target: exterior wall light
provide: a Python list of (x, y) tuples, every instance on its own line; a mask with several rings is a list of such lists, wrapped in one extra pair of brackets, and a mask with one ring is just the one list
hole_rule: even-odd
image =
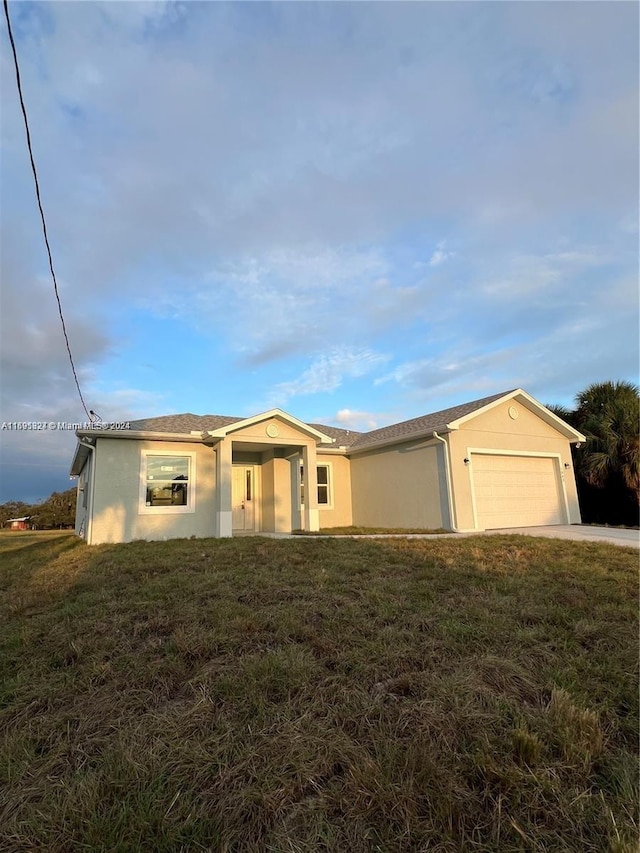
[(466, 457), (463, 460), (464, 464), (466, 465), (470, 464), (470, 459)]
[(569, 469), (571, 467), (569, 463), (564, 463), (564, 467), (565, 469)]

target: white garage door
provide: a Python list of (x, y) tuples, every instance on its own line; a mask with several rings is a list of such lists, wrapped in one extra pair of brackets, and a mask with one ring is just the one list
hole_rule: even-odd
[(498, 455), (475, 453), (472, 457), (473, 480), (478, 527), (484, 529), (562, 524), (566, 523), (558, 467), (557, 458), (526, 456)]

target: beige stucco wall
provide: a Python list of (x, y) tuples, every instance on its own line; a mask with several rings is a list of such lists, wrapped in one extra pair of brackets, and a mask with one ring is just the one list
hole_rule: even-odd
[[(302, 525), (297, 487), (296, 468), (299, 464), (299, 458), (296, 454), (288, 458), (274, 458), (273, 451), (266, 451), (263, 455), (261, 473), (262, 531), (288, 532)], [(320, 528), (348, 526), (352, 523), (351, 504), (350, 461), (344, 457), (318, 453), (317, 464), (331, 464), (331, 487), (332, 503), (331, 507), (319, 506)]]
[(261, 506), (261, 511), (260, 526), (262, 531), (275, 531), (274, 474), (274, 461), (272, 453), (265, 453), (260, 468), (260, 484), (259, 495)]
[[(479, 415), (446, 436), (450, 447), (452, 480), (458, 527), (462, 529), (474, 529), (472, 498), (471, 466), (463, 463), (464, 458), (469, 458), (470, 448), (476, 448), (556, 454), (560, 454), (559, 473), (567, 499), (568, 511), (567, 523), (581, 523), (573, 466), (569, 441), (554, 428), (519, 402), (514, 400), (502, 403), (490, 410)], [(515, 406), (519, 416), (514, 420), (509, 415), (509, 406)], [(565, 469), (565, 462), (571, 467)]]
[(353, 518), (353, 525), (372, 527), (435, 529), (448, 526), (447, 494), (443, 463), (444, 458), (442, 445), (432, 442), (407, 443), (351, 456), (351, 475)]
[(263, 460), (260, 469), (260, 500), (262, 513), (261, 518), (260, 530), (270, 532), (290, 532), (292, 528), (291, 507), (291, 462), (286, 458), (275, 458), (272, 448), (263, 454)]
[[(94, 500), (90, 544), (109, 542), (127, 542), (136, 539), (157, 540), (195, 536), (200, 537), (214, 536), (215, 532), (215, 456), (213, 449), (194, 443), (143, 441), (110, 438), (106, 439), (98, 438), (96, 446)], [(140, 477), (141, 455), (142, 450), (148, 450), (172, 453), (195, 453), (195, 512), (173, 514), (170, 509), (163, 513), (145, 514), (140, 512)]]
[[(270, 499), (270, 508), (272, 520), (271, 527), (265, 527), (264, 530), (272, 530), (276, 532), (290, 532), (292, 528), (292, 517), (291, 513), (292, 503), (292, 464), (290, 460), (283, 458), (274, 458), (270, 463), (273, 473), (272, 477), (273, 489)], [(265, 491), (265, 497), (269, 502), (269, 497)]]

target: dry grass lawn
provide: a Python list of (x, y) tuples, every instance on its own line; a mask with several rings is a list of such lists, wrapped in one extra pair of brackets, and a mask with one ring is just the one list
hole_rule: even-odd
[(433, 529), (411, 528), (389, 528), (369, 527), (345, 526), (341, 527), (324, 528), (318, 531), (313, 531), (297, 530), (293, 531), (296, 535), (315, 536), (322, 536), (345, 535), (356, 536), (361, 535), (365, 536), (370, 535), (399, 535), (420, 534), (442, 534), (450, 532), (442, 528)]
[(551, 851), (632, 853), (638, 842), (638, 743), (637, 552), (613, 546), (509, 536), (427, 540), (262, 539), (192, 540), (88, 548), (71, 535), (56, 532), (0, 534), (0, 848), (4, 851), (132, 851), (202, 851), (308, 853)]

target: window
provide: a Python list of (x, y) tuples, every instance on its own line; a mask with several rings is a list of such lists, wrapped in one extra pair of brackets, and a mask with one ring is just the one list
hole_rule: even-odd
[(143, 451), (141, 465), (141, 483), (140, 512), (162, 513), (194, 512), (194, 478), (195, 454), (171, 454), (152, 451)]
[[(317, 500), (319, 508), (330, 508), (332, 505), (332, 497), (331, 468), (330, 464), (317, 464)], [(300, 488), (301, 506), (304, 506), (304, 468), (301, 464), (300, 471)]]
[(329, 467), (326, 465), (317, 465), (317, 480), (318, 502), (320, 506), (325, 506), (329, 504)]

